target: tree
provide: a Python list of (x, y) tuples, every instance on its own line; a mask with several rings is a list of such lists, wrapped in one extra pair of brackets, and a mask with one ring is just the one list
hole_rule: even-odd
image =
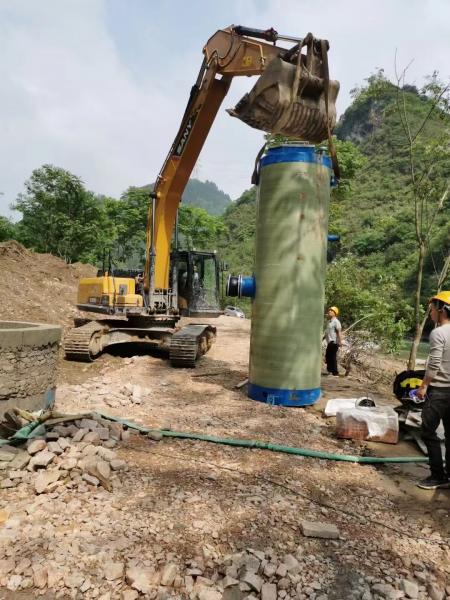
[[(442, 211), (448, 198), (450, 187), (450, 127), (449, 96), (450, 84), (445, 85), (439, 81), (436, 72), (431, 76), (421, 92), (429, 102), (429, 110), (418, 126), (412, 127), (410, 109), (407, 94), (409, 89), (405, 85), (407, 66), (397, 77), (397, 109), (404, 135), (404, 145), (407, 151), (409, 167), (407, 193), (411, 199), (414, 207), (414, 229), (417, 255), (416, 274), (416, 282), (414, 296), (414, 337), (408, 362), (408, 369), (415, 369), (416, 356), (426, 319), (423, 313), (421, 302), (425, 261), (429, 252), (431, 238), (435, 232), (438, 216)], [(441, 120), (441, 127), (431, 135), (426, 135), (428, 126), (434, 124), (429, 119), (436, 112)], [(445, 261), (445, 276), (448, 270), (448, 262)], [(445, 280), (441, 272), (440, 285)]]
[(339, 307), (347, 327), (358, 322), (358, 330), (362, 329), (369, 334), (364, 336), (366, 343), (370, 338), (377, 340), (386, 351), (393, 352), (398, 350), (406, 331), (408, 319), (408, 308), (406, 302), (398, 300), (398, 289), (394, 278), (388, 274), (384, 275), (378, 274), (378, 283), (376, 287), (372, 279), (373, 275), (368, 271), (361, 268), (355, 256), (349, 254), (334, 261), (327, 267), (326, 290), (327, 305), (335, 305)]
[(146, 227), (150, 202), (150, 187), (129, 187), (121, 196), (120, 201), (109, 197), (105, 201), (105, 212), (110, 223), (112, 246), (111, 248), (115, 264), (120, 266), (141, 268), (145, 258), (145, 247)]
[(19, 241), (38, 252), (52, 253), (62, 258), (67, 262), (81, 261), (94, 262), (102, 255), (102, 249), (108, 241), (108, 230), (105, 212), (102, 204), (93, 193), (86, 190), (80, 178), (61, 168), (50, 165), (44, 165), (40, 168), (35, 170), (25, 184), (25, 192), (20, 194), (12, 208), (22, 213), (22, 219), (17, 227)]
[(219, 237), (226, 232), (226, 226), (221, 218), (211, 215), (204, 209), (188, 205), (181, 205), (179, 209), (179, 231), (181, 246), (188, 250), (196, 249), (197, 250), (214, 250), (217, 246)]
[(0, 216), (0, 242), (7, 241), (5, 240), (15, 239), (16, 231), (15, 233), (15, 228), (14, 224), (10, 221), (6, 217)]

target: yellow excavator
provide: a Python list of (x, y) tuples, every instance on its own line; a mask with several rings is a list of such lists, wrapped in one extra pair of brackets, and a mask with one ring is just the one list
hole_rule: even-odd
[[(170, 250), (181, 197), (220, 106), (235, 76), (260, 76), (254, 86), (229, 113), (256, 129), (314, 143), (331, 140), (331, 132), (336, 120), (335, 102), (339, 88), (338, 82), (328, 79), (328, 41), (315, 39), (310, 33), (303, 38), (279, 35), (274, 29), (261, 30), (237, 26), (231, 26), (215, 33), (203, 48), (203, 62), (196, 81), (192, 88), (180, 127), (150, 195), (146, 237), (146, 267), (141, 271), (101, 270), (96, 278), (80, 279), (77, 305), (80, 310), (105, 314), (106, 319), (76, 319), (75, 326), (65, 338), (65, 355), (68, 360), (92, 361), (106, 348), (112, 345), (134, 342), (145, 343), (168, 352), (172, 366), (194, 367), (197, 359), (209, 349), (216, 335), (216, 328), (209, 324), (195, 322), (179, 327), (180, 316), (203, 317), (219, 316), (219, 272), (216, 253)], [(283, 47), (276, 42), (289, 43), (289, 48)]]

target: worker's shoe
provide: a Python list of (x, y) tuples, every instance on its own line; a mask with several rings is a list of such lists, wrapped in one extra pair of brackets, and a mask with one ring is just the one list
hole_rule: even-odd
[(439, 479), (432, 476), (429, 476), (417, 484), (418, 487), (424, 489), (428, 490), (432, 490), (442, 488), (450, 488), (450, 481), (446, 478)]

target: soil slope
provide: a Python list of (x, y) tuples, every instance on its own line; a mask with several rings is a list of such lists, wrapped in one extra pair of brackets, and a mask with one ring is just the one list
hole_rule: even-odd
[(2, 278), (3, 290), (1, 320), (17, 320), (43, 322), (58, 324), (66, 328), (70, 327), (77, 312), (76, 305), (77, 285), (81, 277), (95, 276), (96, 271), (95, 267), (78, 263), (72, 264), (67, 264), (62, 260), (52, 255), (34, 253), (15, 241), (0, 243), (0, 271)]

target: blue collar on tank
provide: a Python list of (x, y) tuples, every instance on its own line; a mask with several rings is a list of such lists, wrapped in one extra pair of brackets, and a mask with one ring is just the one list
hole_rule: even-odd
[(298, 162), (314, 163), (332, 169), (332, 164), (331, 159), (322, 149), (310, 144), (298, 142), (291, 142), (269, 147), (264, 155), (261, 159), (260, 164), (261, 168), (275, 163)]

